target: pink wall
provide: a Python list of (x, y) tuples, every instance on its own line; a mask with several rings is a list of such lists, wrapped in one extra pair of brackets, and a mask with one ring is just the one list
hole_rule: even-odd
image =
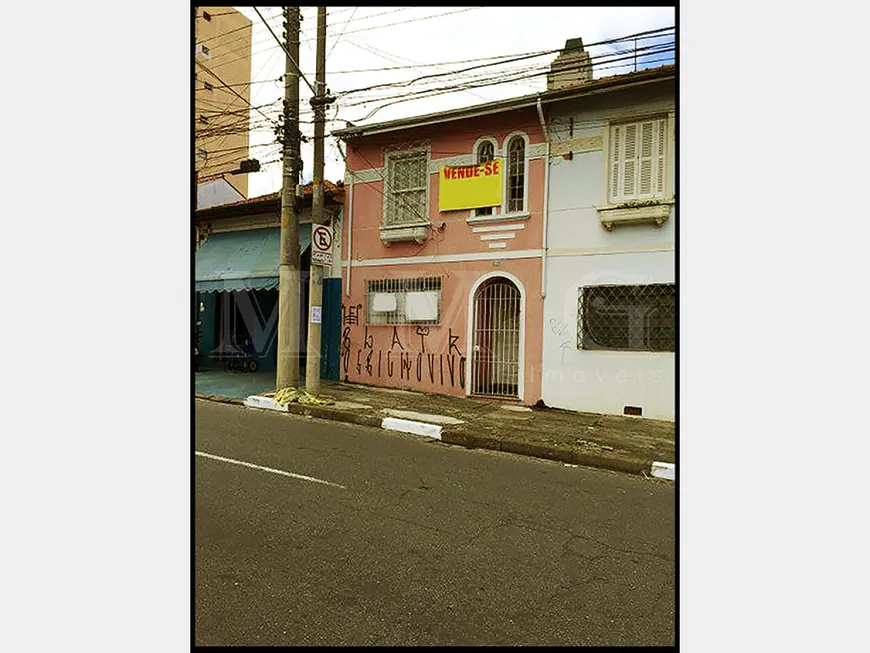
[[(442, 212), (438, 211), (438, 174), (431, 174), (430, 180), (429, 216), (434, 228), (444, 222), (444, 229), (433, 228), (424, 244), (420, 245), (415, 242), (401, 242), (385, 245), (380, 239), (380, 228), (383, 211), (384, 182), (356, 183), (353, 189), (353, 256), (355, 260), (402, 257), (409, 256), (489, 252), (488, 242), (480, 239), (481, 233), (474, 233), (472, 228), (487, 226), (481, 223), (470, 223), (466, 221), (470, 214), (470, 210)], [(523, 228), (516, 230), (514, 239), (507, 241), (506, 251), (537, 249), (542, 247), (543, 232), (542, 227), (543, 203), (544, 159), (536, 159), (529, 162), (529, 219), (512, 221), (523, 223)]]
[[(468, 307), (470, 290), (482, 275), (492, 272), (509, 272), (517, 277), (525, 290), (524, 404), (534, 404), (540, 397), (540, 367), (542, 340), (541, 258), (513, 259), (483, 260), (352, 267), (350, 296), (345, 295), (346, 275), (343, 281), (343, 342), (341, 378), (348, 381), (463, 396), (469, 387), (463, 359), (468, 356)], [(352, 184), (352, 255), (354, 263), (377, 259), (453, 255), (484, 255), (496, 257), (501, 253), (541, 249), (545, 165), (544, 158), (529, 160), (527, 205), (530, 214), (527, 219), (495, 223), (468, 223), (469, 210), (444, 212), (438, 210), (438, 174), (429, 175), (429, 217), (433, 227), (424, 243), (401, 242), (386, 246), (380, 239), (384, 186), (382, 181)], [(532, 145), (543, 141), (536, 111), (529, 109), (370, 137), (348, 145), (347, 167), (350, 172), (384, 166), (384, 149), (395, 145), (428, 142), (433, 160), (471, 153), (478, 137), (494, 137), (503, 151), (505, 138), (514, 131), (524, 131)], [(365, 283), (367, 279), (412, 278), (422, 276), (442, 276), (442, 317), (440, 325), (427, 327), (367, 325)], [(503, 249), (489, 249), (491, 241), (480, 238), (497, 232), (476, 232), (472, 229), (499, 224), (521, 224)], [(348, 253), (347, 219), (342, 252)]]
[[(540, 361), (543, 342), (540, 324), (543, 306), (540, 290), (540, 258), (501, 260), (497, 268), (491, 260), (441, 264), (440, 263), (353, 268), (350, 297), (343, 295), (341, 379), (361, 383), (465, 397), (469, 385), (464, 364), (465, 358), (469, 356), (468, 309), (469, 292), (476, 281), (490, 272), (507, 272), (519, 278), (525, 290), (524, 404), (534, 404), (540, 397)], [(411, 278), (423, 276), (442, 276), (442, 308), (440, 324), (427, 326), (403, 325), (368, 325), (366, 317), (365, 285), (368, 279)]]

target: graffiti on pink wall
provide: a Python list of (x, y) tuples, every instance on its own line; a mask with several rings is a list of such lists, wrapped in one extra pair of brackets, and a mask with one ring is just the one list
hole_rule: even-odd
[[(415, 342), (407, 341), (403, 342), (397, 326), (393, 326), (390, 334), (387, 338), (388, 328), (370, 330), (368, 325), (360, 325), (361, 303), (353, 306), (342, 305), (342, 326), (341, 363), (345, 377), (350, 370), (355, 370), (357, 376), (381, 379), (397, 378), (405, 381), (445, 386), (465, 388), (466, 380), (465, 368), (466, 358), (460, 347), (460, 336), (452, 334), (452, 328), (448, 328), (448, 338), (445, 351), (433, 350), (427, 342), (430, 336), (430, 326), (416, 326), (413, 338)], [(353, 346), (353, 334), (358, 334), (362, 326), (362, 346)], [(419, 349), (415, 348), (417, 338), (419, 338)], [(380, 342), (376, 343), (375, 332)]]

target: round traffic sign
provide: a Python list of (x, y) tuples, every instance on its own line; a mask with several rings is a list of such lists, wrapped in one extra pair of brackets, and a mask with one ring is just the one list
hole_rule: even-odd
[(321, 251), (331, 251), (332, 243), (333, 238), (331, 229), (327, 226), (323, 225), (317, 225), (312, 234), (312, 241), (317, 249)]

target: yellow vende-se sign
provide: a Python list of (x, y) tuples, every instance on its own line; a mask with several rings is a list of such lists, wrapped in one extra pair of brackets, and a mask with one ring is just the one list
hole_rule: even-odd
[(503, 193), (503, 166), (501, 161), (494, 160), (487, 162), (468, 166), (454, 167), (443, 166), (440, 170), (439, 199), (439, 211), (446, 211), (493, 206), (501, 206)]

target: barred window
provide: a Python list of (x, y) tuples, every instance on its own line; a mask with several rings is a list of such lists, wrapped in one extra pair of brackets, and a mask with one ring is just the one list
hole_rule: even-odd
[[(485, 163), (494, 159), (494, 144), (490, 141), (485, 141), (479, 144), (477, 152), (477, 163)], [(493, 211), (493, 207), (482, 207), (476, 209), (475, 214), (479, 216), (484, 215), (492, 215)]]
[(675, 351), (676, 343), (675, 306), (675, 284), (651, 284), (631, 286), (593, 286), (580, 288), (579, 305), (578, 343), (580, 349), (636, 351)]
[(507, 211), (510, 212), (524, 211), (525, 171), (525, 140), (520, 136), (514, 136), (510, 141), (507, 148), (508, 154), (508, 202)]
[(427, 154), (424, 150), (387, 154), (385, 226), (399, 226), (428, 223), (427, 190), (428, 183)]
[(440, 320), (441, 304), (441, 277), (424, 277), (423, 278), (370, 280), (366, 281), (367, 313), (367, 322), (374, 325), (381, 324), (438, 324)]

